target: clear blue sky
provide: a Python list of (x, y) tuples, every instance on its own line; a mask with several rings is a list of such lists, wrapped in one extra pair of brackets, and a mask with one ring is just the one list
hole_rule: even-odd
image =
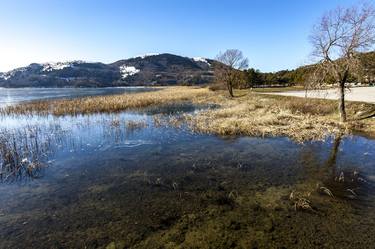
[(72, 0), (0, 0), (0, 71), (5, 71), (15, 67), (27, 65), (32, 62), (43, 62), (80, 59), (91, 61), (111, 62), (136, 55), (155, 52), (167, 52), (192, 57), (199, 56), (213, 58), (220, 51), (230, 48), (239, 48), (249, 58), (250, 66), (265, 71), (271, 71), (294, 68), (308, 62), (310, 47), (308, 37), (312, 26), (324, 12), (337, 6), (349, 6), (359, 2), (354, 0), (220, 0)]

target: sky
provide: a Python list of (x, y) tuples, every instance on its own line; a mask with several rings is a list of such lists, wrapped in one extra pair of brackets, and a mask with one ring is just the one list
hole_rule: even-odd
[(311, 49), (308, 38), (313, 26), (325, 12), (338, 6), (351, 6), (360, 2), (355, 0), (31, 0), (0, 0), (0, 72), (27, 65), (34, 62), (39, 63), (72, 60), (98, 61), (108, 63), (127, 58), (148, 53), (171, 53), (183, 56), (213, 58), (221, 51), (233, 48), (240, 49), (249, 60), (249, 66), (265, 72), (292, 69), (308, 63)]

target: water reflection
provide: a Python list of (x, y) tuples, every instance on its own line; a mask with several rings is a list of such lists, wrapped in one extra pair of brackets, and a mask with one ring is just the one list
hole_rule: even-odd
[[(18, 151), (30, 150), (21, 155), (31, 161), (35, 150), (50, 152), (39, 161), (48, 165), (37, 180), (25, 174), (28, 181), (13, 180), (11, 184), (1, 184), (2, 201), (0, 205), (0, 245), (4, 248), (32, 247), (37, 248), (104, 248), (111, 243), (123, 248), (161, 248), (168, 243), (172, 248), (181, 245), (187, 248), (202, 248), (206, 247), (225, 248), (242, 243), (246, 249), (268, 245), (275, 247), (302, 248), (325, 245), (342, 247), (348, 243), (369, 243), (374, 242), (372, 238), (363, 236), (375, 230), (374, 200), (370, 176), (374, 175), (375, 141), (360, 137), (346, 137), (302, 144), (295, 143), (287, 138), (254, 138), (248, 137), (226, 138), (192, 133), (186, 126), (173, 127), (156, 124), (153, 112), (125, 112), (117, 114), (99, 114), (84, 116), (66, 117), (1, 117), (0, 130), (10, 132), (20, 146)], [(309, 199), (314, 212), (296, 212), (288, 197), (292, 191)], [(317, 184), (332, 191), (334, 198), (318, 191)], [(349, 188), (358, 196), (357, 200), (348, 198)], [(339, 226), (342, 230), (333, 232), (337, 238), (325, 236)], [(340, 173), (344, 172), (345, 181), (339, 181)], [(165, 118), (170, 118), (171, 113), (166, 111)], [(359, 182), (359, 176), (367, 182)]]
[(336, 163), (337, 155), (339, 151), (339, 149), (342, 139), (342, 135), (338, 135), (334, 140), (334, 141), (331, 152), (326, 164), (328, 168), (332, 168), (332, 172), (335, 176), (336, 172)]
[(107, 95), (127, 93), (132, 93), (157, 90), (157, 88), (137, 87), (110, 87), (106, 88), (0, 88), (0, 107), (8, 105), (14, 104), (22, 102), (40, 100), (53, 99), (72, 98), (90, 96)]

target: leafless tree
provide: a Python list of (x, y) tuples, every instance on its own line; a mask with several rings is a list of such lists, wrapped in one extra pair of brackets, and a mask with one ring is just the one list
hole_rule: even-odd
[(345, 95), (345, 88), (349, 75), (359, 75), (363, 68), (360, 61), (359, 56), (360, 52), (365, 52), (371, 49), (375, 43), (375, 12), (373, 7), (369, 4), (362, 4), (364, 5), (348, 8), (337, 8), (325, 14), (314, 28), (310, 39), (313, 46), (313, 57), (320, 59), (315, 71), (312, 75), (312, 81), (315, 86), (326, 83), (331, 79), (335, 81), (339, 90), (339, 106), (340, 118), (342, 122), (346, 122)]
[(242, 71), (248, 67), (248, 59), (244, 57), (243, 53), (239, 50), (235, 49), (228, 49), (223, 53), (219, 53), (216, 58), (216, 60), (223, 64), (217, 66), (215, 73), (217, 80), (222, 82), (226, 84), (228, 90), (231, 97), (233, 97), (233, 86), (240, 83), (244, 78), (244, 72)]

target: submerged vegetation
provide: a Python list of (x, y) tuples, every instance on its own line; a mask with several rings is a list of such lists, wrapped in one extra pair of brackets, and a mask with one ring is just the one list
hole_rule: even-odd
[(48, 163), (47, 156), (51, 151), (51, 143), (52, 145), (55, 138), (53, 135), (41, 134), (39, 127), (27, 127), (18, 131), (4, 129), (0, 130), (0, 182), (9, 182), (18, 181), (30, 178), (38, 178)]
[[(248, 68), (248, 61), (239, 50), (229, 49), (214, 60), (199, 58), (192, 59), (168, 54), (141, 56), (111, 64), (79, 62), (35, 64), (0, 75), (4, 84), (44, 84), (100, 86), (111, 84), (119, 85), (198, 84), (214, 83), (208, 86), (143, 87), (139, 90), (110, 91), (110, 95), (95, 96), (78, 93), (62, 94), (57, 89), (34, 95), (24, 88), (12, 94), (7, 90), (4, 95), (8, 99), (0, 102), (0, 248), (194, 249), (370, 248), (375, 246), (375, 142), (366, 135), (375, 135), (375, 104), (345, 101), (345, 87), (366, 76), (365, 84), (374, 83), (371, 60), (375, 53), (359, 54), (373, 47), (375, 40), (375, 9), (339, 9), (323, 17), (315, 36), (316, 54), (324, 56), (319, 63), (289, 71), (266, 73)], [(340, 101), (307, 98), (307, 89), (323, 89), (340, 84)], [(306, 98), (279, 96), (271, 92), (290, 90), (305, 90)], [(17, 102), (50, 97), (63, 98), (12, 104)], [(359, 75), (360, 68), (366, 71)]]
[[(358, 164), (339, 164), (344, 170), (335, 165), (337, 155), (342, 148), (340, 135), (356, 130), (374, 129), (373, 120), (354, 121), (344, 125), (339, 122), (335, 101), (330, 101), (267, 95), (247, 90), (235, 90), (235, 98), (228, 97), (226, 90), (212, 91), (207, 88), (172, 87), (153, 92), (67, 100), (55, 100), (21, 104), (1, 109), (6, 125), (18, 122), (14, 129), (1, 129), (0, 150), (5, 183), (40, 177), (50, 160), (54, 160), (45, 179), (31, 182), (26, 188), (12, 188), (17, 184), (0, 184), (4, 201), (0, 207), (0, 220), (3, 224), (0, 235), (0, 247), (12, 248), (28, 244), (40, 248), (275, 248), (342, 247), (356, 243), (362, 246), (372, 242), (365, 232), (373, 232), (374, 212), (364, 212), (372, 203), (373, 177), (365, 151), (371, 159), (372, 145), (364, 149), (347, 136), (342, 144), (353, 146), (353, 156)], [(287, 136), (299, 141), (336, 135), (337, 139), (301, 144), (282, 138), (263, 139), (246, 137), (224, 139), (199, 133), (226, 135)], [(349, 103), (350, 117), (356, 116), (354, 110), (373, 108), (371, 104)], [(8, 236), (16, 231), (20, 235)], [(333, 238), (326, 234), (338, 234)]]
[[(341, 144), (353, 144), (354, 158), (358, 163), (341, 170), (339, 166), (349, 166), (341, 163), (333, 165), (340, 150), (340, 140), (324, 143), (297, 144), (287, 139), (260, 139), (245, 137), (238, 139), (220, 139), (214, 136), (192, 134), (187, 130), (177, 130), (172, 127), (158, 127), (152, 116), (132, 115), (90, 115), (91, 120), (77, 122), (78, 130), (72, 125), (73, 134), (62, 142), (74, 152), (64, 154), (47, 170), (50, 176), (41, 181), (34, 182), (26, 187), (9, 189), (15, 185), (0, 185), (3, 198), (0, 220), (3, 224), (0, 235), (0, 248), (11, 248), (31, 244), (37, 248), (232, 248), (279, 248), (342, 247), (356, 244), (360, 248), (374, 240), (365, 234), (374, 232), (374, 212), (365, 212), (374, 200), (366, 196), (373, 191), (366, 167), (355, 168), (367, 162), (363, 153), (357, 153), (360, 147), (348, 137)], [(147, 144), (136, 146), (130, 143), (146, 139)], [(67, 117), (60, 117), (56, 120), (72, 121)], [(134, 133), (126, 134), (133, 127), (137, 127)], [(141, 128), (146, 122), (148, 127)], [(110, 148), (107, 141), (112, 141)]]

